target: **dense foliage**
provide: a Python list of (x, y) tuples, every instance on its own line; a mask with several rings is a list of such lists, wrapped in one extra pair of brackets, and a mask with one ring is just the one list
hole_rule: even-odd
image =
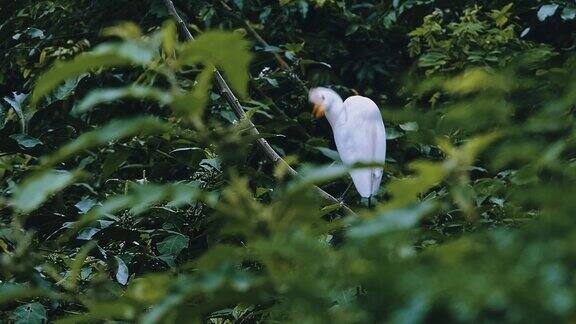
[[(0, 5), (0, 178), (0, 321), (20, 323), (125, 321), (130, 322), (336, 322), (516, 322), (573, 321), (576, 317), (576, 217), (576, 130), (575, 126), (576, 80), (575, 40), (576, 4), (572, 0), (480, 1), (424, 0), (364, 1), (325, 0), (231, 1), (176, 0), (196, 39), (186, 43), (161, 0), (19, 0)], [(311, 186), (317, 185), (338, 197), (351, 181), (339, 161), (326, 120), (313, 120), (307, 100), (307, 87), (329, 85), (344, 96), (360, 92), (379, 104), (387, 129), (388, 149), (384, 183), (372, 209), (351, 189), (343, 199), (356, 213), (347, 215), (337, 204), (323, 200)], [(216, 67), (246, 108), (245, 118), (239, 120), (213, 84)], [(262, 136), (301, 174), (291, 178), (284, 165), (271, 162), (255, 143)], [(260, 135), (253, 134), (248, 118), (257, 125)]]

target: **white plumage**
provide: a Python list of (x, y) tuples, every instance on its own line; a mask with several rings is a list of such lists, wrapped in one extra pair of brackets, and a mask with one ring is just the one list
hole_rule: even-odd
[[(361, 96), (352, 96), (343, 101), (337, 93), (327, 88), (318, 87), (310, 90), (309, 99), (314, 105), (313, 114), (318, 118), (325, 115), (332, 128), (337, 149), (341, 159), (345, 165), (352, 165), (356, 163), (384, 163), (386, 154), (386, 136), (384, 124), (378, 107), (371, 99)], [(354, 169), (350, 173), (356, 188), (362, 197), (369, 198), (378, 191), (382, 178), (383, 171), (381, 167)]]

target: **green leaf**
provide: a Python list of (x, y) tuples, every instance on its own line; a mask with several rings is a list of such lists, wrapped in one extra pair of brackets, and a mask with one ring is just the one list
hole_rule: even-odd
[(43, 144), (43, 142), (33, 137), (26, 134), (14, 134), (10, 135), (10, 138), (14, 139), (21, 147), (26, 148), (32, 148), (37, 146)]
[(78, 171), (70, 172), (66, 171), (48, 170), (33, 175), (25, 179), (22, 183), (17, 186), (13, 196), (10, 201), (13, 206), (21, 213), (28, 213), (36, 209), (52, 195), (62, 190), (74, 182), (78, 178), (80, 174)]
[(202, 167), (208, 170), (215, 170), (220, 171), (221, 169), (221, 160), (217, 158), (212, 158), (208, 159), (202, 159), (199, 164)]
[(153, 58), (155, 54), (154, 48), (142, 42), (125, 42), (114, 44), (103, 44), (95, 48), (92, 52), (82, 53), (70, 61), (57, 63), (49, 70), (40, 76), (36, 83), (32, 96), (31, 105), (35, 106), (41, 98), (47, 95), (63, 82), (69, 79), (75, 78), (84, 73), (100, 68), (106, 68), (130, 65), (144, 65), (149, 63)]
[(175, 258), (175, 256), (171, 255), (159, 255), (157, 258), (162, 261), (167, 265), (170, 267), (176, 267)]
[(520, 37), (523, 38), (532, 30), (530, 29), (532, 28), (528, 27), (526, 28), (521, 32)]
[(118, 256), (114, 256), (115, 259), (117, 263), (116, 278), (116, 279), (120, 284), (125, 285), (127, 284), (129, 276), (129, 271), (127, 266), (123, 260), (119, 257)]
[(251, 55), (248, 49), (250, 44), (237, 33), (218, 31), (210, 31), (202, 34), (195, 40), (184, 45), (181, 50), (180, 55), (180, 63), (188, 65), (202, 64), (206, 66), (211, 65), (221, 69), (233, 90), (237, 91), (240, 96), (247, 97), (247, 84), (249, 79), (248, 70)]
[(498, 27), (502, 27), (508, 22), (510, 14), (510, 10), (513, 6), (513, 3), (510, 3), (502, 8), (501, 10), (492, 10), (492, 11), (490, 15)]
[(331, 204), (323, 207), (320, 211), (320, 216), (328, 215), (329, 214), (342, 208), (342, 204), (338, 203), (334, 204)]
[(255, 197), (258, 198), (259, 198), (268, 193), (271, 191), (269, 188), (262, 187), (258, 187), (257, 189), (256, 187)]
[(331, 65), (325, 62), (322, 62), (309, 59), (302, 59), (298, 62), (301, 66), (314, 65), (320, 65), (325, 67), (329, 69), (333, 68), (332, 67)]
[[(183, 250), (188, 247), (189, 243), (189, 238), (183, 235), (172, 235), (167, 237), (156, 245), (159, 253), (163, 256), (170, 256), (172, 260), (176, 259), (181, 252)], [(170, 261), (165, 260), (171, 266), (175, 265), (170, 263)]]
[(59, 298), (59, 295), (52, 291), (44, 288), (34, 288), (24, 284), (4, 283), (0, 283), (0, 305), (11, 302), (15, 300), (37, 297), (45, 297), (55, 299)]
[(341, 178), (347, 174), (349, 170), (349, 167), (342, 165), (329, 165), (331, 166), (311, 167), (305, 167), (300, 170), (300, 178), (290, 184), (289, 188), (291, 192), (294, 192), (313, 185), (316, 185), (337, 179)]
[(79, 211), (82, 214), (84, 214), (89, 211), (92, 207), (96, 205), (97, 201), (98, 200), (87, 198), (85, 198), (83, 199), (74, 205)]
[(69, 289), (72, 290), (76, 289), (81, 270), (84, 263), (90, 252), (96, 245), (96, 241), (90, 241), (83, 246), (78, 252), (75, 257), (70, 268), (68, 280), (65, 282), (65, 286)]
[(176, 114), (190, 118), (194, 122), (198, 123), (200, 122), (199, 118), (201, 117), (208, 100), (209, 91), (214, 73), (214, 65), (209, 65), (204, 68), (204, 70), (198, 75), (194, 89), (190, 92), (175, 97), (171, 107)]
[(47, 320), (47, 314), (46, 310), (42, 304), (36, 302), (22, 305), (16, 308), (11, 314), (10, 318), (13, 324), (44, 324)]
[(162, 241), (157, 244), (158, 251), (162, 254), (169, 254), (178, 256), (183, 249), (187, 248), (189, 242), (189, 238), (185, 236), (181, 235), (171, 235)]
[(98, 228), (88, 227), (89, 228), (85, 228), (80, 231), (76, 238), (78, 240), (83, 240), (87, 241), (92, 239), (97, 233), (101, 231), (102, 230)]
[(27, 126), (27, 121), (25, 117), (23, 106), (23, 103), (28, 96), (28, 94), (13, 92), (13, 96), (11, 97), (4, 97), (4, 99), (14, 110), (20, 119), (21, 127), (21, 131), (26, 134)]
[(71, 323), (69, 324), (83, 323), (106, 322), (102, 320), (116, 320), (120, 319), (129, 320), (134, 319), (135, 315), (135, 310), (133, 305), (127, 302), (119, 301), (112, 302), (90, 303), (88, 306), (88, 311), (78, 315), (74, 315), (60, 319), (55, 323), (64, 324)]
[(243, 10), (244, 6), (244, 0), (233, 0), (233, 1), (237, 7), (241, 10)]
[(341, 163), (341, 160), (338, 152), (325, 147), (314, 147), (314, 149), (319, 151), (320, 152), (325, 156), (331, 159), (336, 162)]
[(0, 105), (0, 129), (1, 131), (4, 127), (6, 122), (7, 112), (5, 107), (1, 104)]
[(476, 68), (474, 69), (468, 70), (461, 74), (453, 78), (446, 81), (444, 85), (445, 90), (451, 93), (463, 94), (467, 94), (482, 90), (487, 90), (487, 89), (503, 91), (508, 91), (511, 83), (501, 75), (488, 73), (485, 69)]
[(404, 136), (405, 134), (401, 132), (400, 132), (394, 128), (387, 128), (386, 131), (386, 138), (387, 140), (391, 140), (399, 138)]
[(162, 37), (162, 46), (164, 53), (168, 58), (172, 58), (175, 56), (175, 52), (178, 42), (177, 28), (175, 23), (170, 20), (165, 22), (161, 31)]
[(435, 52), (431, 52), (424, 55), (419, 58), (418, 62), (418, 66), (421, 67), (428, 67), (441, 66), (447, 64), (449, 58), (447, 54)]
[(149, 185), (147, 186), (138, 186), (134, 192), (134, 198), (133, 202), (130, 207), (130, 213), (134, 215), (138, 215), (146, 211), (152, 206), (157, 203), (163, 200), (168, 199), (172, 193), (171, 189), (164, 186)]
[(567, 20), (574, 20), (572, 19), (576, 18), (576, 8), (574, 7), (565, 7), (562, 12), (561, 14), (561, 18), (566, 21)]
[(47, 105), (57, 101), (63, 100), (67, 98), (74, 93), (74, 91), (82, 79), (89, 75), (85, 73), (76, 77), (65, 80), (63, 84), (59, 86), (54, 90), (52, 95), (47, 98)]
[(137, 40), (142, 37), (142, 34), (139, 26), (132, 22), (123, 22), (113, 26), (104, 28), (102, 32), (102, 36), (106, 36), (108, 37), (115, 36), (127, 40)]
[(25, 30), (25, 34), (29, 35), (31, 39), (36, 38), (42, 39), (46, 37), (45, 36), (43, 31), (37, 28), (31, 27), (30, 27)]
[(556, 12), (559, 6), (556, 4), (547, 4), (549, 5), (545, 5), (541, 6), (537, 14), (539, 20), (542, 21), (546, 20), (549, 17), (553, 16)]
[(399, 126), (402, 130), (407, 131), (416, 131), (420, 128), (419, 127), (417, 122), (407, 122), (405, 123), (399, 125)]
[(119, 168), (128, 158), (132, 153), (128, 150), (119, 150), (107, 156), (105, 160), (102, 165), (103, 177), (107, 178)]
[(420, 220), (434, 209), (434, 205), (429, 202), (425, 202), (398, 209), (387, 210), (373, 218), (363, 221), (358, 224), (351, 227), (347, 230), (347, 236), (354, 239), (363, 239), (375, 236), (383, 235), (388, 233), (410, 229), (417, 225)]
[(183, 281), (181, 278), (177, 278), (175, 286), (178, 287), (178, 290), (164, 298), (150, 308), (148, 312), (145, 313), (141, 319), (140, 323), (145, 324), (153, 324), (161, 322), (163, 318), (166, 318), (168, 313), (180, 305), (186, 300), (188, 291), (192, 289), (193, 286), (190, 280), (185, 280), (185, 277)]
[(391, 207), (401, 207), (408, 203), (412, 203), (418, 201), (418, 195), (424, 193), (443, 180), (446, 175), (445, 167), (442, 164), (425, 161), (417, 161), (410, 164), (410, 169), (414, 170), (416, 174), (408, 177), (395, 180), (388, 185), (388, 190), (394, 198), (387, 204)]
[(157, 118), (153, 117), (139, 117), (137, 118), (122, 120), (115, 120), (102, 127), (90, 132), (83, 134), (76, 139), (62, 147), (52, 155), (44, 158), (42, 162), (44, 166), (50, 166), (65, 160), (74, 155), (91, 148), (107, 144), (112, 141), (116, 141), (121, 139), (138, 135), (150, 134), (163, 132), (168, 130), (168, 126)]
[(476, 198), (476, 194), (474, 190), (471, 186), (464, 184), (456, 184), (451, 187), (451, 193), (454, 201), (470, 221), (477, 217), (473, 202)]
[(93, 107), (103, 103), (109, 103), (124, 98), (153, 100), (157, 101), (160, 105), (166, 105), (171, 103), (172, 97), (169, 93), (157, 88), (136, 85), (132, 85), (124, 88), (119, 88), (99, 89), (91, 91), (87, 96), (83, 98), (80, 102), (71, 112), (74, 115), (79, 115), (92, 109)]
[(127, 294), (132, 298), (148, 305), (154, 304), (158, 302), (170, 292), (170, 285), (174, 278), (169, 273), (163, 273), (161, 274), (148, 274), (131, 280), (130, 284), (127, 290)]
[(489, 146), (493, 142), (501, 136), (499, 133), (491, 133), (489, 134), (476, 136), (468, 141), (457, 151), (458, 157), (463, 164), (467, 165), (472, 165), (478, 154)]
[(359, 29), (360, 25), (354, 24), (351, 25), (347, 27), (345, 34), (347, 36), (349, 36), (353, 34)]

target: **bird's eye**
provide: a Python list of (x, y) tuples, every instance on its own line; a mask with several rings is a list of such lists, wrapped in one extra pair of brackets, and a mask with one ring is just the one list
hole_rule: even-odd
[(323, 95), (321, 96), (322, 100), (325, 100), (325, 96)]

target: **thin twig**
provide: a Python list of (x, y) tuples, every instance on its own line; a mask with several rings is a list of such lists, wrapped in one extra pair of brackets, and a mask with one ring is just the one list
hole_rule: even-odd
[[(242, 21), (246, 28), (252, 35), (256, 40), (262, 47), (267, 48), (271, 46), (268, 43), (252, 26), (249, 20), (244, 17), (241, 12), (234, 11), (224, 0), (220, 0), (220, 2), (225, 9), (231, 14), (236, 17), (240, 21)], [(289, 76), (298, 84), (305, 93), (308, 93), (308, 88), (304, 81), (298, 77), (297, 73), (294, 70), (278, 53), (272, 51), (272, 54), (282, 69), (287, 72)], [(233, 6), (236, 4), (232, 4)]]
[[(257, 81), (256, 83), (253, 79), (253, 89), (263, 98), (268, 101), (269, 106), (276, 114), (281, 116), (282, 117), (287, 120), (294, 120), (290, 116), (286, 114), (283, 110), (279, 108), (273, 100), (258, 86)], [(294, 125), (303, 136), (308, 139), (312, 138), (312, 137), (304, 127), (299, 123), (295, 123)]]
[[(231, 90), (219, 71), (215, 70), (215, 77), (217, 86), (224, 97), (239, 119), (245, 119), (251, 127), (253, 134), (258, 135), (260, 134), (254, 124), (247, 118), (245, 118), (245, 113), (243, 108), (238, 100)], [(279, 163), (283, 164), (292, 176), (298, 176), (297, 171), (290, 166), (270, 145), (264, 138), (258, 138), (257, 142), (258, 144), (268, 157), (271, 160), (275, 163)], [(184, 34), (187, 40), (193, 40), (194, 38), (183, 19), (179, 15), (172, 1), (173, 0), (163, 0), (170, 14), (174, 19)], [(340, 204), (342, 209), (343, 209), (350, 214), (356, 214), (350, 208), (340, 201), (317, 186), (313, 187), (319, 194), (323, 198), (334, 203)]]

